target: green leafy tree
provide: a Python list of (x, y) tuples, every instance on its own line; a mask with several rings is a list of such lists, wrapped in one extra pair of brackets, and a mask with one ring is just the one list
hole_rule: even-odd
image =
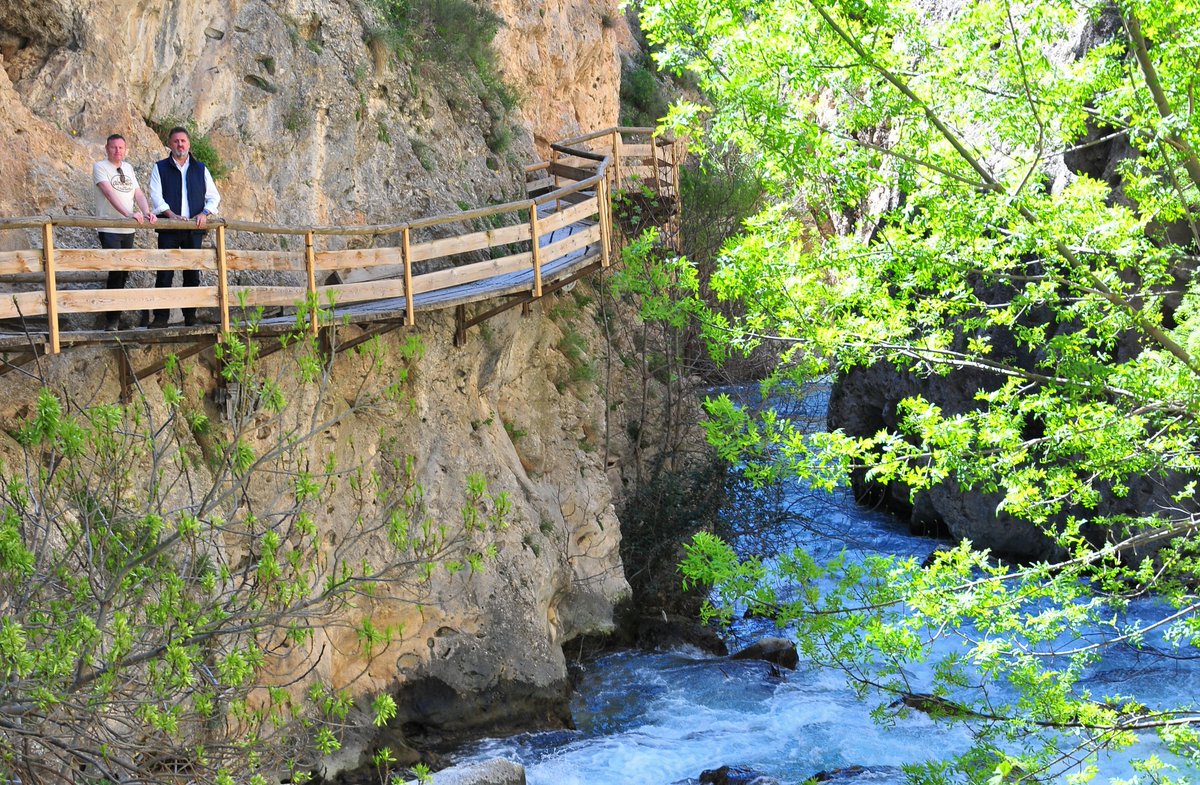
[[(698, 143), (737, 146), (753, 159), (775, 199), (725, 251), (712, 288), (748, 309), (727, 334), (736, 345), (773, 341), (783, 353), (772, 382), (802, 382), (881, 362), (922, 377), (970, 369), (988, 376), (972, 407), (950, 412), (917, 395), (900, 403), (897, 428), (857, 438), (841, 433), (806, 434), (781, 417), (752, 415), (723, 397), (710, 402), (709, 435), (722, 452), (761, 481), (796, 472), (817, 486), (833, 486), (856, 469), (881, 482), (900, 481), (915, 492), (943, 482), (996, 494), (1002, 510), (1053, 537), (1064, 558), (1058, 565), (1005, 566), (963, 544), (923, 569), (910, 561), (885, 559), (819, 565), (799, 550), (772, 564), (739, 561), (727, 545), (707, 536), (694, 541), (684, 572), (795, 624), (802, 647), (811, 658), (839, 666), (862, 686), (946, 707), (976, 728), (978, 746), (958, 762), (928, 762), (911, 773), (928, 781), (1009, 782), (1095, 775), (1094, 754), (1157, 732), (1175, 767), (1194, 769), (1200, 757), (1194, 706), (1145, 706), (1136, 695), (1092, 696), (1082, 678), (1111, 645), (1157, 640), (1189, 657), (1199, 641), (1195, 484), (1200, 440), (1200, 314), (1194, 270), (1200, 245), (1200, 124), (1194, 112), (1200, 18), (1188, 4), (1148, 1), (1015, 3), (992, 0), (936, 8), (890, 0), (646, 0), (641, 19), (663, 67), (693, 73), (709, 103), (677, 104), (668, 120)], [(1136, 477), (1160, 483), (1167, 503), (1136, 516), (1104, 515), (1100, 497), (1125, 495)], [(1121, 614), (1129, 602), (1150, 592), (1171, 608), (1160, 621), (1138, 622)], [(1167, 781), (1178, 774), (1150, 756), (1140, 764), (1147, 781)], [(1095, 148), (1124, 147), (1108, 168), (1087, 165)], [(914, 683), (912, 664), (931, 661), (925, 683)]]
[[(470, 527), (447, 527), (430, 517), (412, 462), (385, 438), (372, 461), (341, 463), (330, 436), (352, 418), (391, 418), (408, 404), (403, 372), (384, 375), (383, 345), (375, 341), (337, 360), (318, 352), (316, 342), (300, 334), (285, 339), (286, 349), (265, 360), (253, 335), (227, 336), (219, 350), (230, 393), (227, 420), (209, 419), (202, 401), (189, 399), (183, 368), (169, 363), (161, 400), (140, 394), (129, 405), (95, 404), (79, 409), (63, 394), (43, 387), (33, 413), (6, 441), (0, 507), (0, 777), (7, 782), (48, 783), (305, 781), (354, 725), (384, 724), (396, 714), (395, 700), (384, 694), (358, 709), (348, 693), (311, 677), (331, 654), (318, 628), (354, 623), (362, 658), (381, 655), (403, 630), (380, 628), (354, 607), (365, 600), (421, 602), (430, 577), (461, 558), (476, 568), (490, 552), (484, 532), (502, 523), (508, 500), (472, 480), (463, 509)], [(346, 520), (327, 519), (334, 498), (343, 500)]]

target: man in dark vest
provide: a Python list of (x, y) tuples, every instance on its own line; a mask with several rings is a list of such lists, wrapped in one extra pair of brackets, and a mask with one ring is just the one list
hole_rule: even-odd
[[(208, 216), (215, 214), (220, 203), (220, 197), (209, 171), (201, 162), (190, 155), (190, 135), (184, 127), (174, 127), (168, 135), (169, 156), (157, 162), (152, 169), (149, 184), (150, 208), (162, 219), (195, 221), (196, 230), (158, 230), (158, 249), (200, 249)], [(174, 270), (159, 270), (156, 276), (155, 286), (168, 288), (173, 284)], [(169, 309), (155, 309), (151, 328), (167, 327), (169, 319)], [(200, 279), (199, 270), (183, 270), (183, 286), (197, 287)], [(196, 313), (193, 307), (182, 309), (185, 325), (196, 325)]]

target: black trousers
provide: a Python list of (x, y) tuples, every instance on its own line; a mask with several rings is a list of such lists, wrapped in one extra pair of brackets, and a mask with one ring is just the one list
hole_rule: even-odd
[[(98, 236), (101, 248), (109, 250), (128, 250), (134, 247), (135, 233), (118, 233), (99, 231)], [(107, 274), (106, 289), (123, 289), (127, 283), (128, 271), (111, 271)], [(113, 320), (119, 318), (121, 312), (109, 312), (109, 319)]]
[[(163, 230), (158, 232), (158, 249), (200, 249), (205, 232), (190, 230)], [(173, 282), (174, 270), (161, 270), (156, 273), (155, 288), (170, 288)], [(182, 270), (183, 287), (198, 287), (200, 280), (200, 274), (198, 270)], [(182, 312), (186, 322), (194, 319), (196, 308), (184, 308)], [(155, 318), (169, 317), (169, 309), (155, 309), (154, 314)]]

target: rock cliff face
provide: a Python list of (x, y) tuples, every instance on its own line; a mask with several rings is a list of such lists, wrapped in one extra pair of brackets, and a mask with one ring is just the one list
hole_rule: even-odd
[[(554, 0), (536, 5), (507, 1), (490, 6), (503, 22), (494, 43), (499, 69), (520, 102), (506, 114), (477, 82), (463, 78), (472, 65), (394, 53), (385, 20), (362, 0), (199, 3), (194, 1), (140, 3), (123, 0), (102, 7), (73, 0), (31, 4), (0, 0), (0, 131), (9, 142), (0, 153), (0, 215), (90, 214), (94, 188), (89, 180), (91, 162), (103, 156), (104, 138), (115, 131), (130, 141), (130, 161), (146, 182), (149, 164), (166, 153), (151, 125), (190, 119), (210, 140), (231, 172), (221, 185), (226, 215), (283, 224), (391, 222), (521, 197), (521, 168), (533, 160), (532, 139), (546, 142), (616, 123), (620, 47), (630, 45), (629, 29), (614, 0), (599, 4), (574, 0)], [(25, 237), (0, 232), (0, 248), (22, 247)], [(89, 244), (89, 233), (79, 233), (78, 244)]]
[[(522, 167), (550, 140), (616, 123), (620, 49), (630, 38), (616, 1), (550, 0), (534, 5), (505, 0), (492, 6), (504, 22), (495, 42), (499, 70), (517, 90), (520, 105), (502, 116), (453, 69), (429, 60), (394, 56), (375, 10), (356, 0), (117, 1), (102, 6), (74, 0), (28, 3), (0, 0), (0, 133), (9, 143), (0, 147), (0, 215), (91, 214), (94, 190), (88, 174), (110, 132), (124, 133), (131, 146), (130, 160), (145, 184), (152, 161), (166, 154), (152, 125), (189, 119), (207, 137), (231, 171), (220, 183), (223, 214), (240, 219), (299, 225), (389, 222), (524, 196)], [(383, 424), (365, 417), (343, 424), (330, 438), (370, 455), (389, 442), (416, 458), (417, 476), (439, 521), (457, 519), (467, 473), (482, 472), (492, 491), (508, 491), (516, 502), (509, 527), (497, 536), (498, 556), (483, 574), (437, 581), (422, 606), (376, 599), (324, 634), (331, 654), (313, 675), (361, 696), (390, 691), (404, 698), (393, 731), (464, 732), (483, 726), (563, 723), (567, 682), (562, 642), (612, 626), (612, 605), (628, 591), (621, 567), (613, 488), (619, 488), (624, 418), (611, 434), (606, 423), (621, 410), (619, 377), (603, 388), (571, 372), (604, 342), (591, 316), (569, 325), (550, 317), (551, 299), (524, 318), (512, 310), (470, 334), (466, 347), (453, 347), (450, 315), (420, 316), (418, 330), (427, 350), (415, 369), (412, 416)], [(92, 401), (116, 401), (118, 375), (111, 353), (75, 350), (45, 362), (47, 383)], [(370, 615), (376, 625), (404, 624), (404, 644), (369, 663), (350, 655), (354, 614)], [(2, 380), (4, 426), (16, 423), (37, 385), (11, 375)], [(202, 362), (192, 360), (186, 373), (193, 396), (210, 396), (218, 380)], [(96, 246), (94, 232), (60, 232), (61, 246)], [(29, 235), (0, 231), (0, 250), (30, 247)], [(583, 335), (584, 353), (560, 349), (567, 331)], [(348, 744), (344, 765), (375, 741), (366, 735)], [(391, 358), (404, 334), (393, 333), (384, 343)], [(330, 526), (352, 524), (331, 512)], [(160, 396), (151, 378), (147, 395)]]

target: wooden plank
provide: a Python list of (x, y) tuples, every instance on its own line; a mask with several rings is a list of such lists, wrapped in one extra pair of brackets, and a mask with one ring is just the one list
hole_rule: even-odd
[(563, 240), (541, 247), (541, 256), (544, 264), (555, 261), (568, 254), (599, 240), (601, 236), (599, 224), (595, 224), (582, 231), (576, 232)]
[(583, 202), (541, 217), (539, 224), (540, 231), (544, 234), (550, 233), (594, 215), (599, 211), (599, 201), (595, 196)]
[(323, 251), (316, 254), (316, 267), (320, 270), (346, 270), (358, 268), (370, 268), (391, 265), (402, 265), (402, 253), (400, 249), (395, 247), (357, 249), (334, 251)]
[(594, 169), (584, 169), (555, 162), (551, 165), (550, 170), (553, 175), (568, 178), (574, 181), (579, 181), (587, 179), (597, 174)]
[(42, 273), (42, 254), (35, 250), (18, 250), (12, 251), (0, 252), (0, 275), (35, 273)]
[(216, 262), (212, 250), (196, 249), (142, 249), (120, 250), (92, 249), (64, 249), (56, 253), (59, 270), (87, 271), (190, 270), (216, 271)]
[(57, 290), (55, 276), (55, 256), (53, 226), (49, 221), (42, 226), (43, 248), (43, 267), (45, 275), (44, 289), (49, 336), (48, 352), (52, 354), (58, 354), (61, 348), (59, 337)]
[(230, 270), (247, 271), (301, 271), (305, 269), (305, 257), (300, 251), (227, 250), (227, 265)]
[(419, 228), (458, 222), (465, 222), (481, 218), (485, 218), (508, 212), (518, 212), (528, 208), (528, 199), (518, 202), (513, 202), (481, 208), (467, 210), (457, 213), (450, 213), (412, 221), (409, 225), (413, 228)]
[(130, 310), (217, 307), (219, 294), (217, 286), (201, 286), (142, 289), (114, 289), (62, 290), (57, 293), (57, 301), (64, 312), (77, 313), (90, 313), (117, 310)]
[(45, 316), (47, 312), (45, 294), (43, 290), (36, 291), (17, 293), (6, 293), (0, 296), (0, 319), (15, 319)]
[[(598, 174), (586, 180), (581, 181), (532, 199), (533, 203), (539, 206), (546, 204), (553, 201), (564, 200), (571, 196), (587, 190), (593, 188), (602, 176)], [(571, 203), (577, 203), (580, 199), (574, 199)]]
[(234, 302), (250, 307), (289, 307), (298, 306), (303, 303), (307, 294), (307, 289), (303, 286), (234, 286), (231, 290)]
[(535, 164), (527, 165), (524, 170), (527, 176), (545, 169), (549, 167), (549, 162), (540, 162)]
[(518, 242), (530, 239), (529, 225), (523, 223), (515, 225), (421, 243), (411, 246), (410, 251), (410, 261), (415, 262), (490, 248), (496, 246)]
[(545, 178), (526, 183), (526, 192), (531, 193), (545, 189), (554, 188), (556, 184), (554, 178)]
[[(527, 251), (501, 258), (419, 275), (413, 277), (413, 294), (435, 291), (519, 271), (529, 271), (532, 260), (532, 253)], [(487, 299), (486, 295), (476, 299)]]
[(404, 282), (400, 279), (389, 279), (352, 283), (347, 283), (321, 287), (319, 293), (322, 304), (332, 302), (336, 307), (355, 303), (398, 298), (405, 295)]
[(593, 174), (602, 161), (590, 156), (587, 157), (579, 155), (562, 155), (556, 159), (561, 164), (586, 170)]
[(648, 158), (654, 154), (655, 147), (650, 144), (626, 144), (622, 146), (623, 157), (627, 158), (632, 157), (644, 157)]
[[(626, 180), (631, 181), (636, 178), (653, 187), (655, 180), (655, 168), (651, 166), (630, 166), (624, 168)], [(668, 182), (663, 181), (661, 186), (669, 186)]]

